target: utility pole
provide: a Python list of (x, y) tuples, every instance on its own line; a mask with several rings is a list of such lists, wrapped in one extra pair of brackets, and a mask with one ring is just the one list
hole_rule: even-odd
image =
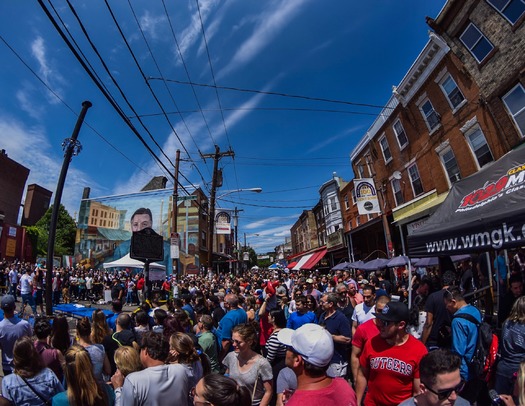
[(201, 154), (202, 158), (214, 158), (214, 165), (212, 181), (212, 185), (210, 195), (210, 205), (208, 210), (209, 214), (208, 234), (207, 238), (208, 252), (207, 260), (208, 274), (213, 273), (213, 241), (215, 217), (215, 204), (216, 190), (218, 186), (218, 163), (221, 158), (225, 156), (229, 156), (234, 157), (234, 153), (231, 149), (225, 152), (220, 152), (219, 146), (215, 145), (215, 154)]
[(46, 275), (46, 288), (45, 292), (46, 308), (46, 316), (53, 316), (52, 286), (53, 272), (54, 265), (53, 262), (55, 241), (59, 210), (61, 199), (69, 165), (73, 155), (78, 155), (82, 148), (80, 143), (77, 139), (88, 109), (93, 105), (89, 100), (82, 103), (82, 109), (79, 115), (71, 137), (64, 140), (62, 144), (64, 151), (64, 158), (56, 189), (49, 229), (47, 260), (46, 266), (47, 270)]
[(180, 157), (180, 150), (177, 148), (176, 155), (174, 178), (174, 186), (172, 202), (172, 227), (171, 240), (170, 242), (173, 274), (179, 276), (179, 271), (177, 265), (179, 257), (179, 249), (180, 239), (179, 235), (177, 231), (178, 211), (178, 185)]

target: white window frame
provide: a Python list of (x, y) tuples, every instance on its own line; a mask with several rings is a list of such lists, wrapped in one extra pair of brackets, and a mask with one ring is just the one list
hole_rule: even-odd
[(442, 165), (449, 187), (451, 187), (453, 182), (450, 179), (450, 176), (447, 169), (446, 164), (444, 157), (447, 153), (451, 152), (454, 157), (455, 162), (456, 160), (456, 165), (458, 169), (459, 178), (455, 177), (457, 178), (454, 182), (455, 182), (461, 179), (461, 173), (456, 156), (455, 156), (454, 152), (451, 147), (448, 147), (443, 149), (443, 150), (439, 152), (440, 161)]
[(522, 129), (520, 126), (518, 120), (516, 120), (516, 116), (521, 115), (525, 115), (525, 104), (515, 112), (513, 112), (507, 103), (506, 99), (520, 87), (521, 90), (525, 99), (525, 87), (520, 83), (519, 83), (511, 89), (507, 94), (502, 97), (504, 103), (509, 114), (514, 122), (519, 133), (523, 137), (525, 137), (525, 122)]
[[(439, 85), (447, 100), (453, 112), (454, 113), (458, 111), (467, 101), (465, 97), (454, 78), (449, 74), (448, 74), (440, 81)], [(444, 85), (446, 81), (450, 81), (455, 85), (455, 89), (460, 94), (462, 98), (461, 102), (459, 102), (455, 107), (451, 99), (450, 95), (446, 90)]]
[[(462, 33), (459, 38), (463, 45), (468, 49), (471, 54), (476, 60), (478, 63), (482, 63), (491, 53), (494, 49), (494, 46), (489, 40), (481, 31), (476, 25), (471, 22), (469, 24)], [(486, 40), (491, 47), (490, 51), (485, 54), (481, 60), (477, 58), (479, 57), (472, 51), (482, 40)], [(478, 32), (479, 37), (471, 48), (464, 42), (463, 38), (466, 32), (471, 29), (472, 28)]]
[(348, 194), (345, 194), (344, 198), (345, 210), (348, 210), (350, 208)]
[[(392, 178), (391, 181), (392, 193), (394, 197), (395, 203), (396, 201), (396, 206), (398, 206), (405, 203), (403, 193), (401, 186), (401, 182), (400, 179), (398, 179)], [(400, 199), (398, 199), (397, 194), (400, 193)], [(397, 184), (397, 189), (396, 187)]]
[(352, 190), (352, 205), (356, 205), (357, 201), (355, 187)]
[[(423, 117), (428, 129), (430, 133), (428, 134), (430, 134), (434, 133), (441, 125), (441, 121), (440, 123), (441, 116), (438, 114), (429, 98), (425, 98), (419, 105), (419, 110)], [(429, 121), (429, 117), (433, 116), (434, 115), (435, 115), (437, 119), (437, 124), (433, 127), (432, 128)], [(431, 110), (428, 114), (423, 110), (423, 106), (428, 103), (429, 103), (431, 108)]]
[[(415, 197), (419, 196), (424, 193), (424, 188), (422, 184), (421, 177), (417, 165), (417, 163), (413, 163), (407, 167), (407, 171), (410, 179), (411, 187), (413, 192), (413, 196)], [(416, 194), (414, 186), (415, 181), (417, 181), (418, 179), (421, 186), (421, 193)], [(410, 169), (415, 167), (418, 177), (419, 178), (415, 179), (413, 178)]]
[(465, 133), (466, 140), (469, 146), (471, 152), (474, 158), (475, 165), (477, 166), (478, 170), (482, 167), (479, 162), (478, 157), (474, 148), (472, 144), (471, 137), (474, 133), (479, 132), (483, 138), (488, 148), (492, 158), (492, 160), (488, 162), (483, 165), (484, 166), (494, 161), (494, 156), (492, 152), (484, 134), (480, 126), (479, 125), (475, 125)]
[(519, 21), (520, 21), (523, 16), (525, 12), (525, 7), (524, 9), (521, 14), (521, 15), (517, 17), (515, 21), (513, 21), (505, 14), (505, 10), (506, 10), (513, 4), (525, 4), (524, 0), (507, 0), (506, 2), (501, 9), (492, 2), (494, 0), (487, 0), (488, 3), (495, 9), (508, 21), (513, 25), (514, 25)]
[[(403, 150), (409, 143), (407, 134), (402, 124), (400, 119), (398, 119), (393, 123), (392, 128), (396, 137), (397, 142), (399, 146), (400, 150)], [(407, 141), (403, 144), (402, 145), (399, 138), (400, 134), (404, 134), (405, 140)], [(396, 125), (400, 126), (402, 131), (398, 132)]]
[[(382, 154), (386, 165), (387, 164), (393, 159), (392, 155), (387, 138), (386, 139), (386, 134), (383, 134), (379, 139), (378, 141), (381, 148)], [(386, 144), (386, 146), (383, 145), (383, 140)], [(386, 151), (387, 152), (389, 156), (387, 157)]]

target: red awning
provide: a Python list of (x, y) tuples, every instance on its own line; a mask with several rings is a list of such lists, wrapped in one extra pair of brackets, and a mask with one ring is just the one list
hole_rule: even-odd
[(286, 268), (291, 269), (298, 263), (294, 261), (290, 263), (286, 266), (288, 267)]
[(327, 251), (327, 249), (323, 249), (313, 254), (311, 258), (300, 268), (309, 270), (315, 267), (316, 264), (326, 255)]

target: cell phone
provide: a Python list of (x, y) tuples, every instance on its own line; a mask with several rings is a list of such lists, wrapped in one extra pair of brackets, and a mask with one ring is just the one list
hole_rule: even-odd
[(493, 389), (492, 389), (488, 391), (489, 395), (489, 396), (493, 405), (498, 405), (502, 404), (502, 402), (500, 398), (498, 393)]

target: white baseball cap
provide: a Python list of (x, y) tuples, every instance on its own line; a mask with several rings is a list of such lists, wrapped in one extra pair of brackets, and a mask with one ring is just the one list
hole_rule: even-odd
[(279, 331), (277, 337), (280, 342), (285, 345), (293, 348), (293, 351), (300, 355), (309, 363), (319, 367), (323, 367), (329, 364), (333, 356), (334, 350), (334, 344), (330, 333), (325, 329), (319, 325), (311, 323), (307, 323), (296, 330), (286, 328)]

